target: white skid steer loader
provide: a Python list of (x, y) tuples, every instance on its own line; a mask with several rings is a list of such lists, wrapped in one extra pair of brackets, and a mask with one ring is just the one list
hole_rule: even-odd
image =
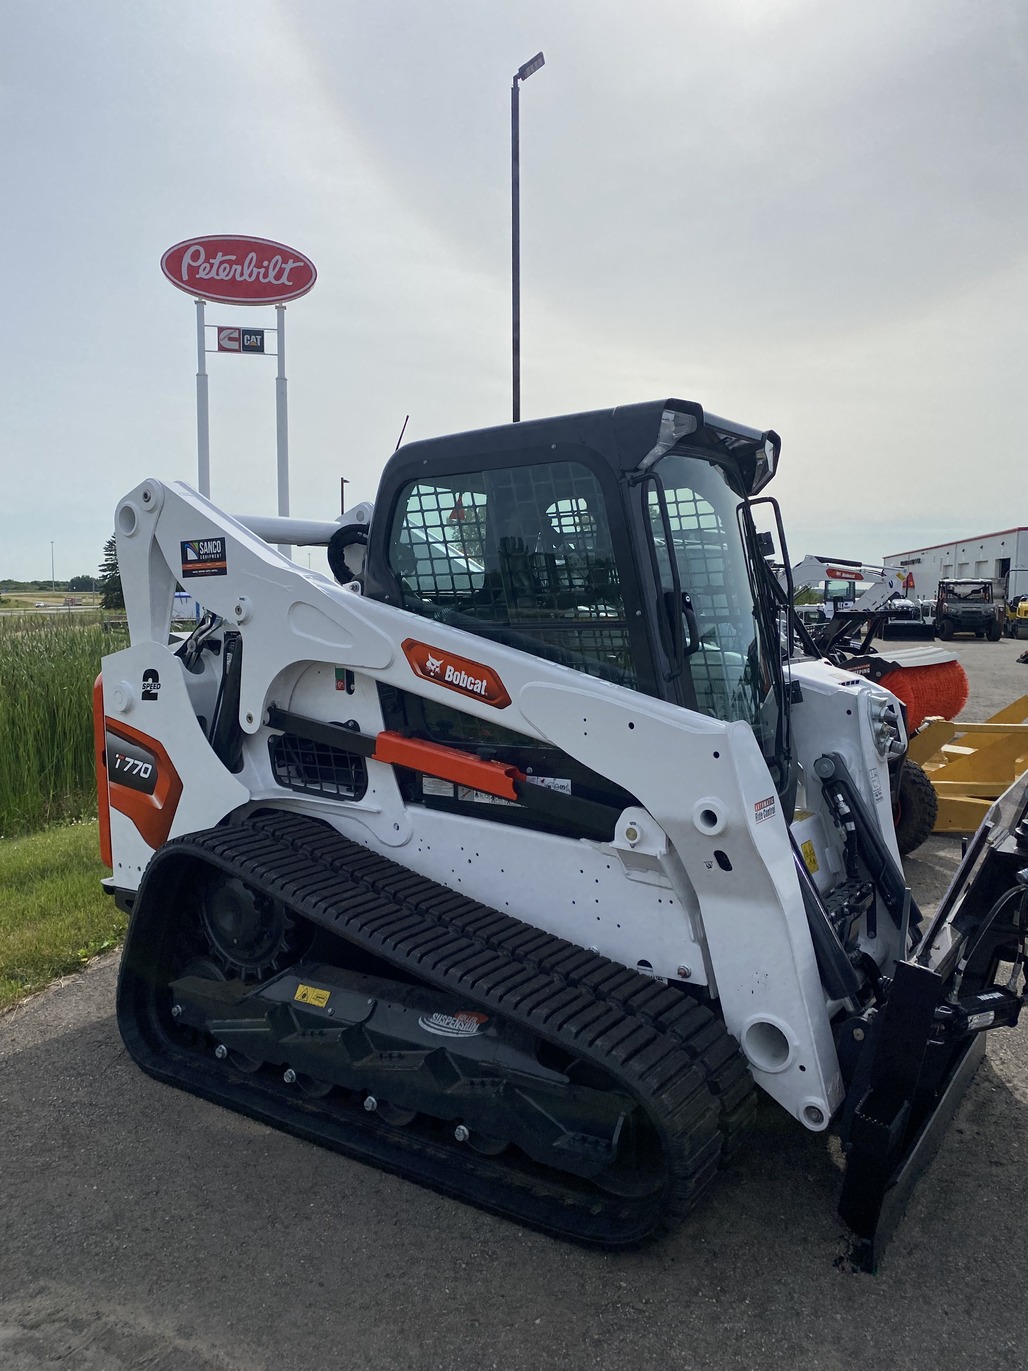
[[(410, 443), (388, 461), (376, 501), (333, 523), (232, 518), (184, 485), (146, 480), (117, 505), (115, 530), (132, 645), (105, 658), (95, 700), (101, 827), (111, 892), (131, 915), (118, 991), (119, 1026), (133, 1058), (156, 1078), (555, 1235), (607, 1247), (627, 1246), (683, 1219), (745, 1137), (759, 1086), (808, 1131), (838, 1130), (848, 1161), (841, 1211), (855, 1232), (857, 1259), (872, 1267), (907, 1191), (984, 1050), (984, 1029), (1016, 1023), (1026, 930), (1024, 796), (1012, 791), (991, 813), (934, 920), (926, 926), (904, 882), (893, 829), (891, 784), (907, 745), (901, 709), (889, 691), (830, 663), (790, 653), (792, 586), (779, 587), (766, 562), (775, 536), (756, 532), (754, 506), (777, 528), (778, 552), (789, 565), (776, 503), (759, 495), (778, 463), (779, 439), (669, 399)], [(335, 579), (292, 564), (271, 543), (325, 544)], [(178, 584), (203, 606), (193, 632), (170, 631)]]

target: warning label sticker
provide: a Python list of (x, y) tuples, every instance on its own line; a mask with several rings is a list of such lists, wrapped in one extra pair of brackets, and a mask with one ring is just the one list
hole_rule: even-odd
[(422, 779), (422, 794), (448, 798), (453, 798), (455, 789), (454, 784), (446, 780), (424, 775)]
[(222, 536), (180, 542), (182, 567), (181, 572), (183, 578), (222, 575), (227, 575), (226, 539)]
[(527, 782), (543, 788), (553, 790), (565, 794), (572, 794), (572, 784), (569, 778), (530, 775), (526, 777)]
[(308, 985), (301, 982), (297, 986), (294, 996), (294, 1001), (309, 1004), (322, 1009), (326, 1006), (330, 998), (331, 992), (326, 989)]
[(502, 806), (514, 806), (515, 802), (472, 787), (457, 786), (457, 799), (464, 802), (492, 804)]
[(808, 870), (812, 875), (818, 872), (819, 866), (813, 842), (808, 840), (801, 844), (801, 850), (804, 862)]

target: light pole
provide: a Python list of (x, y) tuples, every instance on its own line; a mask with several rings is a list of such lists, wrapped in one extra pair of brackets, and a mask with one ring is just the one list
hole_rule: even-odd
[(526, 80), (544, 65), (544, 54), (540, 52), (516, 71), (512, 81), (511, 96), (511, 173), (512, 195), (512, 416), (514, 422), (520, 422), (520, 298), (519, 183), (519, 83)]
[(54, 540), (50, 540), (51, 552), (51, 571), (52, 593), (55, 593), (54, 557)]

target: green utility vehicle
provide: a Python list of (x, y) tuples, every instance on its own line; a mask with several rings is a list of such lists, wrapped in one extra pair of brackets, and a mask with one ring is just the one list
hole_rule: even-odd
[(984, 637), (997, 642), (1002, 634), (1002, 607), (994, 601), (992, 580), (987, 579), (940, 580), (938, 587), (935, 619), (937, 636), (947, 641), (957, 633), (967, 633), (979, 638)]

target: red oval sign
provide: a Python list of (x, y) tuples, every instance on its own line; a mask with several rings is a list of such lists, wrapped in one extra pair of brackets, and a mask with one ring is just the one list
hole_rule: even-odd
[(165, 252), (161, 260), (161, 271), (173, 285), (193, 296), (222, 303), (242, 305), (260, 305), (284, 303), (302, 296), (312, 288), (318, 276), (314, 265), (304, 254), (274, 241), (242, 235), (214, 235), (193, 238), (177, 244)]

